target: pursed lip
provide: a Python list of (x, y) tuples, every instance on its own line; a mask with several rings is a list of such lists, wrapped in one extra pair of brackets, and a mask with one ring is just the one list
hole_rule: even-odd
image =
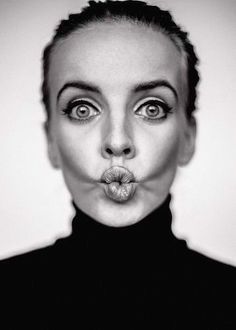
[(121, 184), (135, 182), (135, 179), (133, 173), (126, 168), (122, 166), (112, 166), (104, 172), (101, 178), (101, 182), (109, 184), (113, 182), (118, 182)]
[(128, 170), (127, 168), (120, 166), (112, 166), (112, 167), (105, 171), (102, 176), (101, 178), (101, 182), (105, 184), (104, 190), (107, 197), (108, 197), (112, 200), (120, 203), (125, 202), (132, 198), (134, 194), (136, 189), (135, 180), (133, 173)]

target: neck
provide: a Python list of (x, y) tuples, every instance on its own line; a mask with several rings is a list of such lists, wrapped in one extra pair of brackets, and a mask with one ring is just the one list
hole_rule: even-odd
[(107, 239), (113, 241), (119, 240), (117, 241), (125, 240), (126, 237), (128, 241), (134, 242), (138, 238), (148, 238), (155, 237), (159, 241), (165, 240), (167, 237), (172, 236), (171, 227), (172, 218), (171, 213), (169, 206), (171, 198), (170, 194), (166, 199), (161, 206), (156, 209), (150, 214), (141, 220), (137, 223), (129, 226), (123, 227), (113, 227), (107, 226), (98, 222), (82, 211), (73, 203), (76, 213), (72, 223), (73, 233), (74, 236), (79, 238), (81, 235), (85, 235), (88, 237), (93, 237), (99, 240), (103, 241)]

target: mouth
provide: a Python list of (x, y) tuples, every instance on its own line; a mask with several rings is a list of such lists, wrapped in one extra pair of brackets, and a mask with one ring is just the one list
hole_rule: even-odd
[(121, 203), (130, 200), (133, 196), (136, 190), (134, 174), (124, 167), (120, 166), (112, 166), (112, 167), (105, 171), (102, 176), (101, 181), (101, 182), (106, 184), (105, 185), (104, 190), (107, 197), (113, 200), (113, 201)]

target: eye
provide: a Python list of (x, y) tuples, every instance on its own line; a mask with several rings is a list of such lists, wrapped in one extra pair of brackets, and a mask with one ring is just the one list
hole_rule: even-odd
[(68, 118), (72, 120), (76, 120), (82, 122), (86, 122), (93, 119), (95, 117), (100, 114), (100, 110), (91, 102), (87, 100), (83, 99), (77, 99), (79, 100), (74, 100), (68, 103), (67, 107), (66, 108), (62, 110), (63, 114), (67, 116)]
[(151, 98), (151, 99), (146, 100), (145, 102), (138, 106), (137, 110), (135, 112), (136, 115), (140, 116), (145, 120), (152, 121), (165, 119), (171, 111), (171, 107), (164, 102), (158, 99)]

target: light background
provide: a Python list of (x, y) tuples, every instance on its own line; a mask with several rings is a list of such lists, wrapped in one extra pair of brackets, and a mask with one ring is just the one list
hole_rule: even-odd
[[(1, 258), (53, 243), (55, 239), (70, 234), (70, 223), (73, 213), (69, 195), (66, 190), (60, 172), (52, 169), (47, 159), (46, 143), (42, 127), (44, 115), (40, 101), (41, 66), (40, 61), (42, 49), (50, 38), (53, 30), (59, 19), (66, 17), (69, 13), (78, 11), (85, 2), (76, 0), (0, 0), (0, 7), (0, 167), (0, 254)], [(190, 32), (190, 38), (196, 46), (201, 62), (200, 70), (202, 79), (199, 89), (199, 97), (197, 118), (199, 122), (197, 151), (192, 163), (180, 171), (173, 190), (174, 197), (172, 204), (174, 217), (173, 228), (177, 236), (186, 239), (191, 247), (220, 260), (236, 265), (236, 144), (236, 1), (224, 0), (165, 0), (152, 2), (160, 5), (166, 9), (170, 9), (178, 22)]]

